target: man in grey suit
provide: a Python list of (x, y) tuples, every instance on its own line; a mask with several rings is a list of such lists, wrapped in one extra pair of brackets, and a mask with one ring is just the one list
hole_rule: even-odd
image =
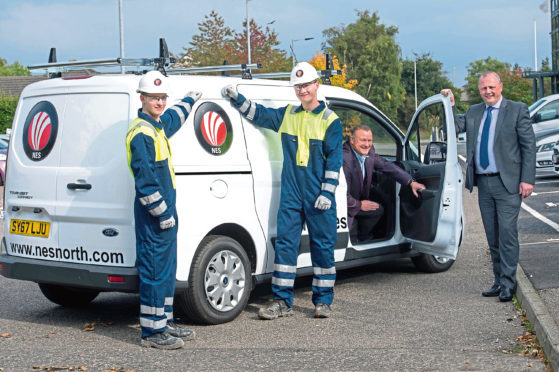
[[(494, 72), (485, 72), (479, 79), (478, 88), (484, 103), (473, 105), (469, 108), (464, 117), (455, 119), (456, 132), (467, 132), (467, 150), (466, 187), (471, 192), (474, 186), (478, 186), (478, 201), (493, 264), (494, 284), (489, 290), (482, 292), (482, 296), (491, 297), (499, 296), (500, 301), (511, 301), (516, 288), (516, 272), (519, 255), (517, 220), (522, 200), (532, 193), (535, 180), (536, 157), (535, 138), (527, 106), (523, 103), (509, 100), (502, 97), (503, 85), (498, 74)], [(444, 89), (440, 92), (445, 96), (450, 95), (451, 102), (454, 106), (454, 97), (450, 89)]]

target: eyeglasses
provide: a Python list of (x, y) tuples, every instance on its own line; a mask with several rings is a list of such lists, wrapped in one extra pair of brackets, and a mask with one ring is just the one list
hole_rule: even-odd
[(294, 85), (294, 89), (297, 91), (299, 91), (303, 89), (307, 89), (308, 88), (317, 82), (315, 79), (314, 81), (302, 84), (300, 84)]
[(166, 102), (168, 97), (167, 95), (163, 96), (143, 95), (151, 102), (160, 102), (158, 101)]

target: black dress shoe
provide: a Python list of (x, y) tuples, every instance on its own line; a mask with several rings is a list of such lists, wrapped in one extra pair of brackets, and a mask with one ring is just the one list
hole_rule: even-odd
[(500, 295), (501, 289), (500, 285), (494, 284), (489, 290), (482, 292), (482, 296), (487, 297), (495, 297)]
[(499, 299), (502, 303), (503, 302), (511, 301), (514, 293), (514, 290), (513, 290), (509, 288), (502, 288), (499, 295)]

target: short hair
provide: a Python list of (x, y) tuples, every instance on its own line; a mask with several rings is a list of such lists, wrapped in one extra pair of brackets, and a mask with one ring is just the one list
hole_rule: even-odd
[(354, 137), (356, 132), (356, 131), (361, 130), (372, 132), (371, 128), (368, 126), (364, 124), (360, 124), (353, 128), (351, 132), (351, 136)]
[(481, 74), (478, 80), (478, 82), (483, 78), (484, 78), (490, 75), (494, 75), (496, 78), (498, 82), (498, 83), (502, 83), (499, 74), (493, 71), (485, 71), (485, 72)]

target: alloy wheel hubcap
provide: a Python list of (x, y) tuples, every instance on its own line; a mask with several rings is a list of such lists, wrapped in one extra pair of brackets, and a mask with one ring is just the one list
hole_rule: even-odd
[(215, 254), (210, 260), (205, 271), (204, 287), (207, 300), (214, 309), (223, 312), (230, 311), (236, 307), (244, 294), (246, 282), (245, 273), (245, 269), (241, 259), (233, 252), (226, 249)]

